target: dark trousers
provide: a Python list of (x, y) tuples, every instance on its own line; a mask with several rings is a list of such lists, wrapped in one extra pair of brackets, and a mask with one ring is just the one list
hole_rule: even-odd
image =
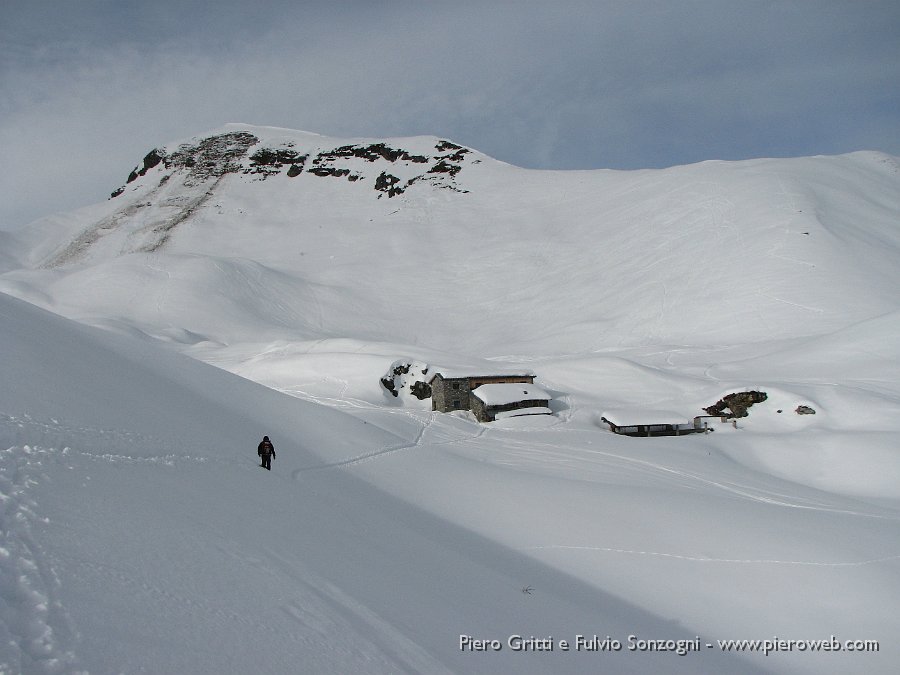
[(261, 466), (267, 469), (267, 470), (271, 470), (271, 455), (265, 453), (261, 455)]

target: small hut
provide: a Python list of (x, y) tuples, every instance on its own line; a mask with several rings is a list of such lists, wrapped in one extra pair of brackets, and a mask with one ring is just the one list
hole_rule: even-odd
[(668, 411), (640, 410), (610, 410), (603, 413), (600, 420), (609, 425), (611, 431), (616, 434), (639, 437), (666, 436), (676, 436), (694, 433), (703, 433), (711, 431), (708, 426), (699, 416), (688, 422), (684, 422), (684, 417)]
[(498, 417), (508, 416), (517, 410), (528, 410), (520, 414), (550, 413), (548, 406), (551, 396), (533, 384), (535, 376), (533, 372), (514, 372), (487, 374), (476, 374), (455, 370), (443, 369), (434, 373), (428, 383), (431, 388), (433, 410), (441, 412), (450, 412), (456, 410), (471, 410), (480, 421), (492, 421)]

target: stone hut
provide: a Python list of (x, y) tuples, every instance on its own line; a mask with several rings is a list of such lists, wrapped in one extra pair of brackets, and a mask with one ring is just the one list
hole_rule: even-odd
[[(526, 372), (485, 375), (443, 370), (434, 373), (428, 382), (432, 391), (432, 410), (442, 412), (450, 412), (456, 410), (472, 410), (480, 421), (491, 421), (495, 418), (494, 414), (519, 408), (546, 407), (551, 397), (546, 393), (533, 385), (535, 374)], [(483, 389), (481, 397), (475, 393), (485, 387), (514, 385), (518, 394), (502, 389)], [(518, 400), (500, 400), (510, 398), (515, 399), (518, 395)]]

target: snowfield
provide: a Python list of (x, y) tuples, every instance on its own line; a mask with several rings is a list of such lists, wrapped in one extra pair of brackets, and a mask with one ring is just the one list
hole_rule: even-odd
[[(525, 171), (440, 139), (336, 139), (290, 130), (233, 125), (149, 153), (117, 197), (71, 214), (56, 214), (0, 240), (0, 673), (594, 672), (893, 673), (900, 658), (895, 598), (900, 596), (900, 230), (900, 172), (896, 158), (870, 151), (832, 157), (706, 163), (657, 171)], [(408, 385), (430, 366), (474, 373), (532, 371), (553, 412), (480, 424), (468, 413), (438, 414), (403, 387), (395, 398), (379, 381), (396, 363), (412, 363)], [(712, 433), (654, 439), (616, 436), (601, 419), (607, 410), (686, 423), (729, 392), (766, 391), (768, 395), (735, 422), (710, 419)], [(254, 448), (265, 433), (276, 445), (272, 473), (260, 469)]]

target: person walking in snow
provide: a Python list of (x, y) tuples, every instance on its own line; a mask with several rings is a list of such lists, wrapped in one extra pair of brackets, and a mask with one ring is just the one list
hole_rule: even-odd
[(275, 450), (273, 445), (268, 436), (264, 436), (263, 440), (258, 446), (258, 454), (261, 459), (261, 466), (271, 471), (271, 460), (275, 455)]

